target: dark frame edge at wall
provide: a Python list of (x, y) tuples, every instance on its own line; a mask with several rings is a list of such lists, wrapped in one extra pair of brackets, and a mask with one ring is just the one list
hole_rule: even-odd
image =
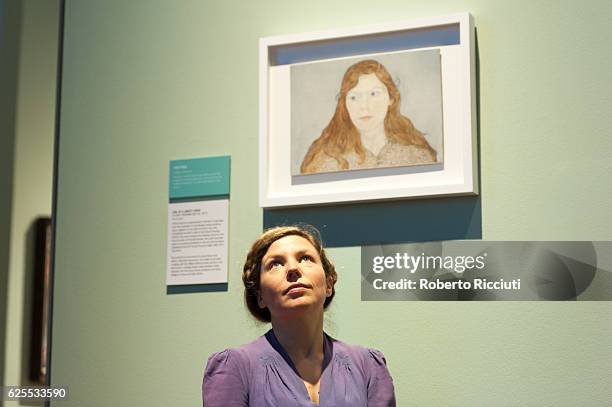
[[(51, 231), (52, 231), (50, 269), (51, 273), (50, 286), (49, 311), (48, 351), (47, 356), (47, 367), (48, 371), (45, 385), (50, 386), (52, 381), (53, 328), (54, 312), (54, 296), (56, 260), (57, 212), (58, 190), (59, 179), (58, 175), (59, 169), (61, 114), (62, 88), (64, 47), (65, 19), (66, 0), (59, 0), (58, 48), (57, 55), (56, 88), (54, 139), (52, 202)], [(47, 407), (52, 403), (48, 400), (43, 404)]]

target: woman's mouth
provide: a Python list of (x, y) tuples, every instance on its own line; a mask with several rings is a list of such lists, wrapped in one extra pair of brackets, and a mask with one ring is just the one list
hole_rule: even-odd
[(300, 293), (305, 291), (310, 288), (308, 286), (304, 284), (299, 283), (297, 284), (293, 284), (288, 287), (285, 291), (285, 294), (295, 294)]

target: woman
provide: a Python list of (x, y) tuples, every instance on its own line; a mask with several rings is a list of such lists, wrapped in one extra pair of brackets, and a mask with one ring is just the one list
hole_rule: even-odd
[(337, 275), (334, 267), (327, 257), (319, 239), (311, 232), (302, 227), (275, 227), (263, 233), (253, 244), (247, 256), (242, 275), (245, 288), (245, 302), (252, 315), (261, 322), (271, 322), (272, 328), (264, 336), (240, 347), (213, 354), (208, 360), (203, 381), (203, 402), (205, 407), (224, 406), (335, 406), (340, 407), (373, 406), (395, 406), (393, 383), (382, 353), (376, 350), (346, 344), (332, 338), (323, 332), (323, 313), (334, 297)]
[(437, 159), (436, 151), (431, 147), (421, 132), (415, 128), (411, 121), (400, 113), (400, 94), (391, 77), (383, 65), (374, 60), (364, 60), (349, 67), (343, 78), (338, 101), (334, 115), (320, 137), (312, 143), (301, 165), (301, 174), (344, 170), (435, 163)]

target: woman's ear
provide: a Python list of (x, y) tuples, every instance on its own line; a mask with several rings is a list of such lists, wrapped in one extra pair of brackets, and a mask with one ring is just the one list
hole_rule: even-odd
[(259, 308), (263, 309), (267, 307), (266, 306), (265, 303), (261, 294), (261, 291), (258, 290), (257, 293), (257, 299)]
[(330, 297), (332, 295), (333, 291), (333, 285), (334, 287), (333, 279), (331, 276), (327, 276), (326, 281), (326, 297)]

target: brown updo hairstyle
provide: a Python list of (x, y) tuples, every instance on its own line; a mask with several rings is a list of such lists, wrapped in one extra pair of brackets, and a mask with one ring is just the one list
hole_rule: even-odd
[(297, 225), (295, 226), (284, 226), (276, 227), (266, 230), (253, 244), (247, 255), (245, 263), (243, 267), (242, 279), (245, 287), (244, 296), (246, 305), (253, 317), (262, 322), (271, 322), (271, 315), (268, 308), (260, 308), (258, 304), (260, 285), (260, 276), (262, 265), (262, 260), (271, 245), (276, 241), (284, 237), (292, 235), (300, 236), (310, 242), (317, 252), (321, 260), (325, 275), (327, 280), (331, 280), (332, 284), (332, 294), (324, 300), (324, 310), (328, 307), (335, 295), (335, 284), (337, 280), (337, 274), (334, 266), (328, 258), (322, 245), (319, 233), (314, 227)]

